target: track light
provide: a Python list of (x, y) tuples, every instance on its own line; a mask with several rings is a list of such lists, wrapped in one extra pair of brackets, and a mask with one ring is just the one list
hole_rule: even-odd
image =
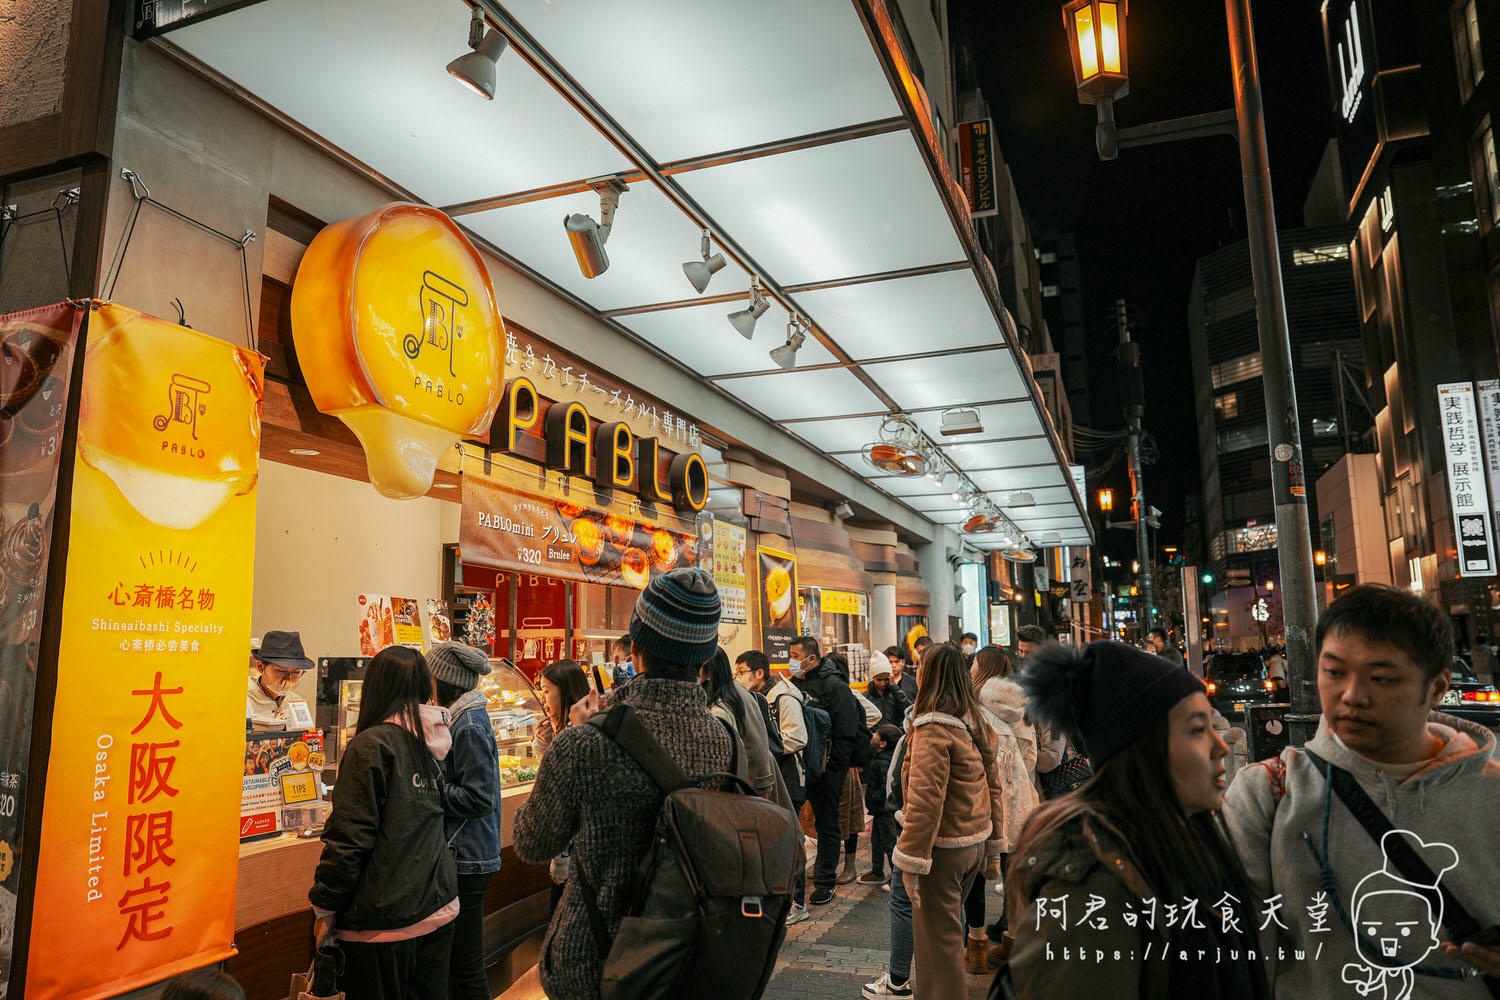
[(768, 311), (770, 303), (761, 293), (758, 277), (754, 277), (751, 284), (749, 305), (745, 308), (728, 314), (727, 319), (741, 336), (748, 340), (752, 339), (757, 320)]
[(682, 266), (685, 275), (700, 295), (705, 291), (714, 273), (724, 268), (727, 262), (721, 253), (710, 254), (711, 245), (709, 232), (706, 228), (702, 233), (701, 246), (702, 260), (685, 262)]
[(847, 519), (853, 516), (854, 512), (851, 505), (845, 501), (841, 501), (835, 507), (833, 513), (835, 518), (842, 521)]
[(798, 351), (805, 342), (806, 335), (801, 326), (802, 320), (794, 316), (788, 325), (788, 336), (785, 344), (770, 351), (769, 355), (780, 367), (787, 371), (793, 371), (796, 366), (796, 355)]
[(600, 220), (596, 223), (592, 216), (582, 213), (565, 216), (564, 227), (572, 244), (583, 277), (593, 279), (608, 270), (609, 262), (604, 246), (609, 236), (621, 193), (629, 189), (619, 178), (611, 177), (590, 184), (600, 195)]
[(473, 11), (469, 33), (469, 45), (472, 51), (465, 53), (447, 64), (446, 71), (466, 87), (488, 100), (493, 100), (496, 84), (497, 62), (507, 46), (507, 39), (499, 31), (487, 27), (480, 9), (476, 6)]

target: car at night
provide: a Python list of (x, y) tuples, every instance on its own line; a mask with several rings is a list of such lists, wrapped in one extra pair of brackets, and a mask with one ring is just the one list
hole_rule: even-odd
[(1455, 655), (1450, 688), (1444, 695), (1438, 711), (1492, 728), (1500, 728), (1500, 692), (1494, 685), (1482, 682), (1465, 659)]
[(1219, 652), (1211, 655), (1205, 666), (1205, 681), (1211, 703), (1226, 719), (1244, 719), (1245, 705), (1277, 701), (1275, 684), (1266, 675), (1266, 663), (1259, 652)]

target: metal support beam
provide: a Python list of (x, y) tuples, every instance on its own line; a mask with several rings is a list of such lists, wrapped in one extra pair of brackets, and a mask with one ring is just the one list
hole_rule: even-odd
[(1186, 117), (1117, 129), (1117, 147), (1121, 149), (1141, 147), (1168, 142), (1217, 136), (1237, 137), (1238, 129), (1236, 112), (1232, 109)]

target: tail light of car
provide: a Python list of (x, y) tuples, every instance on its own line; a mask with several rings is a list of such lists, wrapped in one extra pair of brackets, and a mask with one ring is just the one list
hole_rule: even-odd
[(1207, 681), (1207, 693), (1211, 696), (1215, 694), (1218, 686), (1216, 682), (1212, 681)]
[(1274, 688), (1274, 683), (1272, 679), (1268, 679), (1264, 681), (1264, 686), (1267, 691), (1272, 691)]
[(1500, 703), (1500, 691), (1492, 690), (1466, 690), (1461, 692), (1461, 696), (1464, 701), (1496, 703)]

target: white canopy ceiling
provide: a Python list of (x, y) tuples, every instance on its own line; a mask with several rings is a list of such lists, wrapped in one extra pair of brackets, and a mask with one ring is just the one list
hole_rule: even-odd
[[(495, 100), (486, 101), (452, 81), (443, 66), (466, 50), (470, 5), (462, 0), (262, 0), (169, 32), (168, 43), (430, 204), (443, 207), (476, 236), (559, 290), (941, 524), (967, 518), (943, 483), (879, 475), (858, 454), (891, 412), (906, 412), (946, 457), (1033, 539), (1057, 530), (1061, 544), (1089, 544), (1090, 529), (1035, 383), (1015, 355), (997, 293), (975, 271), (980, 257), (942, 159), (934, 155), (890, 53), (868, 22), (883, 0), (762, 0), (752, 7), (729, 0), (660, 0), (648, 5), (591, 0), (480, 0), (482, 10), (512, 41), (498, 63)], [(607, 245), (610, 269), (593, 280), (583, 278), (561, 227), (564, 214), (598, 212), (598, 198), (584, 183), (611, 174), (628, 181)], [(729, 260), (699, 300), (680, 267), (697, 256), (704, 226)], [(747, 342), (724, 319), (744, 305), (752, 274), (760, 277), (773, 304)], [(794, 372), (782, 372), (767, 355), (784, 341), (792, 312), (812, 323)], [(978, 404), (983, 432), (951, 439), (939, 435), (943, 408)], [(1031, 491), (1034, 507), (1007, 507), (1009, 490)]]

